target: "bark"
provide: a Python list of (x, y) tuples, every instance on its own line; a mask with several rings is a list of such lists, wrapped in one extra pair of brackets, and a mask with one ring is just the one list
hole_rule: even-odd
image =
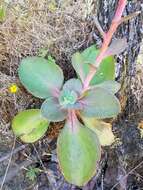
[[(141, 138), (139, 129), (137, 127), (142, 117), (143, 109), (143, 100), (139, 100), (134, 96), (134, 92), (132, 88), (135, 82), (138, 87), (140, 86), (136, 80), (137, 71), (136, 73), (136, 60), (139, 53), (142, 36), (142, 29), (143, 19), (141, 14), (126, 23), (124, 23), (120, 26), (119, 26), (118, 30), (114, 36), (116, 38), (126, 37), (128, 41), (128, 49), (122, 54), (116, 57), (117, 61), (116, 75), (117, 79), (122, 85), (122, 89), (119, 95), (119, 98), (125, 96), (127, 100), (124, 108), (121, 115), (118, 118), (113, 124), (113, 130), (115, 134), (119, 139), (119, 144), (112, 148), (110, 147), (104, 150), (107, 155), (107, 159), (102, 167), (102, 172), (98, 181), (97, 179), (94, 188), (97, 189), (102, 189), (103, 185), (105, 190), (112, 189), (129, 189), (127, 190), (136, 189), (141, 189), (143, 186), (143, 181), (138, 177), (143, 175), (142, 171), (143, 165), (139, 163), (142, 161), (143, 152), (143, 142)], [(110, 1), (104, 0), (99, 0), (98, 18), (104, 31), (107, 31), (109, 27), (113, 17), (118, 1), (114, 0)], [(143, 1), (129, 1), (124, 12), (124, 16), (128, 15), (135, 12), (141, 10)], [(130, 173), (131, 170), (136, 167), (137, 166), (136, 170)]]

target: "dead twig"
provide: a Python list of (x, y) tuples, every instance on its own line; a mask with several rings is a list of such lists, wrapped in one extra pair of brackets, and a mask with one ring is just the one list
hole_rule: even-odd
[(16, 140), (16, 136), (14, 139), (14, 140), (11, 152), (8, 164), (3, 178), (2, 179), (0, 184), (1, 184), (0, 190), (4, 189), (3, 188), (3, 186), (6, 180), (7, 175), (11, 162), (12, 158), (15, 145)]
[(132, 173), (139, 167), (143, 164), (143, 161), (141, 162), (135, 167), (131, 170), (129, 171), (131, 172), (129, 172), (123, 177), (118, 181), (120, 182), (118, 182), (110, 189), (112, 190), (118, 185), (122, 182), (121, 181), (124, 181), (128, 176), (128, 175)]
[(8, 172), (10, 173), (7, 173), (6, 179), (5, 177), (1, 177), (0, 180), (1, 190), (2, 190), (3, 184), (3, 180), (5, 183), (13, 179), (13, 177), (17, 176), (21, 170), (25, 168), (26, 167), (27, 167), (33, 163), (33, 161), (31, 160), (28, 160), (24, 161), (16, 167), (14, 167)]
[[(28, 145), (23, 145), (21, 146), (20, 146), (14, 149), (13, 151), (13, 155), (26, 148)], [(6, 155), (0, 158), (0, 163), (6, 160), (11, 156), (11, 152)]]
[(126, 22), (134, 18), (140, 14), (141, 12), (142, 11), (137, 11), (131, 14), (121, 18), (120, 25), (122, 22)]
[(99, 22), (97, 17), (94, 17), (94, 22), (96, 26), (96, 27), (101, 35), (103, 38), (105, 34), (105, 33), (102, 28)]
[(52, 189), (52, 190), (56, 190), (55, 184), (56, 182), (54, 178), (49, 172), (49, 170), (48, 172), (44, 165), (37, 150), (34, 144), (32, 144), (33, 147), (36, 153), (42, 167), (45, 172), (47, 179), (48, 180), (50, 185)]

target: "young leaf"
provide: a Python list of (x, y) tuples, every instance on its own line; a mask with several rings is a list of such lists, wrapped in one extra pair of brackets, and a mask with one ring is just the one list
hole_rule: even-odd
[(62, 172), (65, 178), (68, 182), (78, 186), (82, 186), (84, 185), (95, 175), (97, 167), (98, 162), (100, 159), (101, 152), (100, 147), (99, 141), (95, 133), (94, 133), (89, 129), (77, 121), (74, 124), (74, 126), (71, 126), (73, 122), (67, 121), (61, 133), (58, 138), (57, 146), (57, 150), (58, 158)]
[(55, 122), (62, 121), (66, 118), (67, 114), (67, 111), (60, 106), (58, 99), (53, 97), (52, 99), (52, 97), (47, 99), (46, 99), (42, 105), (41, 108), (41, 112), (43, 116), (44, 117), (48, 119), (50, 121)]
[(112, 144), (113, 143), (115, 139), (114, 135), (112, 131), (112, 127), (110, 123), (106, 123), (100, 120), (98, 120), (94, 118), (85, 118), (83, 117), (84, 124), (96, 133), (99, 139), (101, 145), (104, 146), (108, 146)]
[(30, 180), (34, 181), (36, 179), (37, 175), (40, 171), (40, 169), (39, 168), (35, 168), (29, 167), (28, 171), (26, 173), (26, 177)]
[(19, 136), (21, 140), (27, 143), (31, 143), (36, 141), (42, 137), (46, 131), (49, 125), (49, 122), (44, 118), (43, 118), (39, 109), (29, 109), (31, 110), (26, 110), (19, 113), (15, 116), (12, 122), (12, 129), (14, 133), (18, 138)]
[(58, 101), (59, 99), (59, 103), (63, 109), (76, 109), (81, 110), (83, 107), (82, 103), (79, 102), (78, 99), (79, 96), (78, 95), (76, 92), (71, 90), (71, 91), (67, 89), (67, 90), (65, 89), (61, 91), (60, 94)]
[(50, 58), (47, 60), (41, 57), (29, 57), (23, 59), (19, 67), (18, 74), (19, 72), (19, 77), (22, 83), (26, 88), (29, 92), (30, 92), (35, 96), (41, 98), (47, 98), (51, 96), (57, 89), (60, 89), (63, 83), (63, 75), (62, 70), (58, 67), (60, 66), (56, 65), (54, 60)]
[(114, 95), (110, 93), (106, 90), (98, 87), (93, 90), (88, 91), (84, 98), (83, 97), (82, 102), (84, 106), (83, 110), (81, 110), (81, 114), (86, 117), (90, 117), (101, 118), (106, 118), (115, 117), (120, 111), (120, 104), (118, 100)]
[(73, 78), (73, 79), (68, 80), (63, 86), (63, 90), (66, 91), (64, 90), (75, 91), (79, 96), (81, 94), (82, 88), (82, 84), (80, 80), (78, 79)]
[(123, 52), (127, 47), (128, 46), (126, 38), (121, 38), (123, 39), (114, 39), (111, 44), (107, 50), (104, 55), (105, 57), (113, 55), (117, 55)]
[(120, 83), (119, 83), (115, 81), (105, 81), (102, 83), (98, 84), (94, 86), (92, 86), (92, 89), (95, 88), (99, 87), (104, 89), (110, 92), (110, 93), (114, 94), (118, 92), (121, 86)]

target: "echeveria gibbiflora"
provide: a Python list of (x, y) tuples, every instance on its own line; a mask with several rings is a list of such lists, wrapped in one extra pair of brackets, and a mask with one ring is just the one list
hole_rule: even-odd
[[(72, 58), (72, 64), (78, 75), (78, 79), (73, 78), (67, 81), (63, 84), (64, 79), (62, 71), (53, 58), (49, 57), (47, 59), (40, 57), (28, 57), (23, 59), (18, 70), (19, 78), (26, 89), (35, 96), (46, 100), (42, 103), (41, 110), (29, 110), (19, 113), (14, 119), (12, 123), (12, 127), (15, 134), (17, 136), (24, 142), (34, 142), (43, 136), (47, 129), (50, 122), (57, 122), (65, 120), (65, 124), (58, 139), (57, 148), (57, 154), (62, 172), (68, 182), (81, 186), (87, 183), (96, 172), (97, 164), (99, 161), (101, 152), (100, 145), (110, 145), (113, 141), (102, 141), (103, 136), (101, 135), (102, 131), (108, 131), (108, 133), (114, 139), (111, 129), (104, 123), (96, 119), (100, 119), (114, 117), (120, 112), (120, 104), (115, 94), (120, 88), (120, 84), (114, 81), (115, 67), (114, 57), (110, 56), (105, 58), (102, 62), (88, 88), (84, 90), (84, 81), (88, 74), (91, 65), (96, 58), (99, 52), (95, 46), (91, 46), (81, 53), (75, 53)], [(95, 124), (95, 130), (91, 127)], [(102, 130), (100, 130), (100, 125)]]

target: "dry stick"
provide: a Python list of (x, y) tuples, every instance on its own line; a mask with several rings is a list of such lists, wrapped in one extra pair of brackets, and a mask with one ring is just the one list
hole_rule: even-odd
[(102, 28), (99, 22), (97, 17), (95, 17), (94, 20), (95, 25), (102, 37), (104, 37), (105, 33)]
[(120, 24), (124, 22), (126, 22), (130, 20), (131, 19), (132, 19), (137, 16), (141, 13), (141, 11), (137, 11), (127, 16), (121, 18)]
[[(24, 145), (20, 146), (13, 150), (13, 154), (15, 154), (20, 151), (26, 148), (26, 146), (29, 146), (27, 145)], [(10, 157), (11, 153), (12, 152), (9, 153), (6, 155), (0, 158), (0, 163), (6, 160)]]
[[(17, 166), (16, 167), (12, 167), (8, 173), (6, 179), (5, 178), (5, 183), (9, 182), (11, 180), (16, 176), (19, 175), (20, 171), (25, 168), (32, 164), (34, 162), (31, 160), (28, 160), (24, 161)], [(0, 177), (0, 186), (3, 182), (4, 177), (2, 177), (4, 176)]]
[(14, 140), (11, 152), (9, 160), (5, 173), (2, 181), (0, 190), (4, 189), (3, 188), (3, 186), (5, 182), (7, 175), (11, 162), (12, 158), (15, 145), (16, 140), (16, 136), (14, 139)]
[(139, 167), (143, 164), (143, 161), (141, 162), (129, 172), (123, 177), (119, 180), (120, 181), (116, 183), (111, 189), (112, 190), (118, 185), (119, 185), (121, 181), (123, 181), (126, 177), (127, 179), (128, 175), (132, 173)]
[(113, 34), (114, 34), (117, 29), (119, 25), (121, 20), (122, 14), (126, 5), (127, 0), (119, 0), (117, 9), (114, 17), (111, 24), (109, 31), (106, 34), (105, 32), (103, 43), (101, 48), (100, 53), (97, 57), (95, 62), (95, 66), (94, 70), (93, 67), (91, 68), (89, 73), (86, 79), (85, 78), (84, 86), (84, 90), (89, 87), (90, 82), (95, 74), (97, 69), (95, 68), (99, 67), (100, 64), (104, 57), (104, 55), (112, 39)]
[[(46, 169), (43, 163), (37, 150), (34, 144), (32, 144), (33, 147), (35, 151), (40, 162), (42, 167), (45, 172), (48, 182), (49, 180), (50, 185), (53, 190), (56, 190), (55, 185), (53, 185), (54, 183), (52, 178), (50, 178), (50, 177), (47, 173)], [(53, 186), (54, 186), (54, 187), (53, 188)]]

